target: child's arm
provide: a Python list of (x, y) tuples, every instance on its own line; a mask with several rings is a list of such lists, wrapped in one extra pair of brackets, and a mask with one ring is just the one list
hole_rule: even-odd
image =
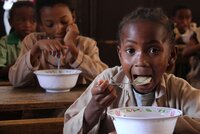
[(65, 44), (68, 48), (69, 52), (71, 53), (72, 57), (70, 60), (70, 65), (72, 68), (76, 68), (82, 70), (83, 72), (82, 74), (84, 78), (85, 78), (90, 81), (91, 81), (99, 74), (105, 69), (108, 67), (106, 64), (101, 61), (99, 56), (99, 52), (96, 41), (87, 37), (79, 36), (78, 37), (79, 33), (78, 28), (76, 24), (71, 24), (67, 29), (67, 33), (64, 40)]
[(86, 107), (84, 114), (84, 122), (85, 122), (83, 130), (86, 134), (90, 129), (94, 127), (94, 125), (98, 122), (100, 117), (105, 109), (113, 102), (116, 97), (116, 92), (113, 86), (109, 86), (109, 82), (107, 80), (105, 81), (99, 81), (99, 84), (95, 87), (92, 90), (92, 98), (89, 103)]
[(183, 133), (187, 134), (185, 133), (190, 134), (199, 134), (200, 132), (200, 119), (190, 118), (192, 117), (186, 116), (181, 116), (183, 117), (179, 117), (176, 124), (175, 133), (178, 134), (185, 134)]
[(196, 41), (192, 40), (189, 40), (191, 41), (187, 44), (182, 53), (182, 55), (186, 57), (191, 56), (200, 51), (200, 44), (198, 43), (197, 45)]
[(75, 61), (77, 58), (79, 50), (78, 49), (76, 46), (77, 46), (77, 38), (79, 34), (79, 31), (77, 26), (74, 22), (73, 24), (71, 24), (67, 27), (66, 32), (65, 38), (64, 39), (64, 43), (65, 45), (68, 49), (72, 56), (71, 63)]

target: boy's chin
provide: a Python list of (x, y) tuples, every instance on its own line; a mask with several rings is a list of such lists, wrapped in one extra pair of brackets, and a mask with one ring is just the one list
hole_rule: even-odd
[(142, 85), (134, 86), (136, 91), (141, 94), (146, 94), (151, 92), (154, 91), (154, 88), (151, 88), (149, 84), (147, 85)]

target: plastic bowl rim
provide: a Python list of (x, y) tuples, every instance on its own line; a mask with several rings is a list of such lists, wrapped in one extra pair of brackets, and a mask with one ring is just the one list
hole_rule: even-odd
[(66, 73), (45, 73), (45, 71), (53, 71), (51, 70), (59, 71), (56, 69), (47, 69), (43, 70), (38, 70), (34, 71), (34, 74), (38, 75), (49, 76), (57, 76), (66, 75), (64, 76), (68, 75), (66, 76), (76, 75), (82, 73), (82, 71), (77, 69), (60, 69), (60, 71), (66, 70), (67, 71), (76, 71), (73, 73), (68, 73), (70, 74)]
[[(183, 113), (181, 110), (173, 108), (168, 107), (164, 107), (150, 106), (131, 106), (129, 107), (123, 107), (111, 109), (107, 111), (107, 114), (112, 117), (117, 118), (129, 119), (142, 120), (147, 120), (152, 119), (150, 120), (156, 119), (154, 120), (165, 119), (169, 119), (181, 116)], [(160, 117), (162, 116), (156, 117), (130, 117), (122, 116), (112, 115), (111, 112), (112, 111), (119, 109), (124, 109), (126, 108), (163, 108), (168, 109), (175, 110), (179, 112), (179, 114), (174, 116), (166, 116)]]

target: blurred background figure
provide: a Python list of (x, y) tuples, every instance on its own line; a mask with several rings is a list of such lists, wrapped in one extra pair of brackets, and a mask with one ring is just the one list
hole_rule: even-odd
[(99, 57), (99, 52), (96, 41), (89, 37), (81, 36), (77, 25), (75, 22), (76, 19), (73, 13), (76, 10), (70, 0), (36, 0), (35, 3), (36, 18), (39, 29), (42, 32), (36, 32), (29, 35), (23, 40), (23, 45), (20, 54), (15, 63), (9, 70), (9, 79), (13, 86), (17, 87), (38, 85), (34, 71), (38, 70), (49, 69), (57, 69), (59, 64), (61, 69), (78, 69), (82, 71), (78, 80), (78, 84), (88, 84), (100, 73), (107, 68), (107, 65), (103, 63)]
[(180, 77), (184, 78), (193, 86), (197, 88), (200, 88), (200, 51), (199, 53), (200, 47), (199, 43), (200, 39), (200, 30), (196, 23), (194, 22), (192, 22), (192, 12), (190, 8), (186, 6), (182, 5), (179, 5), (175, 7), (173, 11), (173, 19), (175, 26), (174, 31), (175, 33), (176, 43), (179, 47), (180, 43), (181, 45), (185, 45), (183, 51), (182, 49), (181, 54), (178, 60), (183, 61), (178, 64), (176, 64), (176, 75), (182, 74), (181, 75)]
[(195, 32), (197, 28), (197, 24), (194, 22), (192, 22), (192, 12), (190, 8), (186, 6), (182, 5), (179, 5), (175, 6), (175, 7), (173, 11), (173, 19), (175, 26), (174, 30), (176, 39), (176, 44), (185, 44), (189, 43), (190, 39), (190, 38), (194, 38), (192, 39), (197, 40), (195, 34)]
[(9, 18), (8, 20), (11, 27), (11, 29), (9, 33), (9, 35), (3, 36), (0, 40), (0, 81), (1, 79), (6, 80), (8, 80), (8, 73), (10, 66), (12, 66), (14, 63), (19, 54), (21, 47), (21, 42), (24, 38), (27, 35), (35, 31), (36, 29), (36, 25), (34, 9), (34, 5), (32, 2), (28, 1), (19, 1), (15, 3), (14, 3), (10, 11), (9, 12)]

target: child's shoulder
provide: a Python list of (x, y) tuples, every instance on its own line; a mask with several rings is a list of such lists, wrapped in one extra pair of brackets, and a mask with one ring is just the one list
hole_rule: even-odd
[(164, 73), (163, 77), (164, 81), (169, 82), (175, 82), (176, 84), (177, 80), (179, 82), (187, 83), (187, 81), (182, 78), (178, 77), (173, 74)]
[(182, 90), (186, 90), (190, 88), (192, 88), (192, 87), (187, 81), (182, 78), (178, 77), (173, 74), (169, 74), (165, 73), (162, 78), (162, 84), (164, 84), (166, 88), (172, 90), (170, 89), (174, 89), (178, 91)]

